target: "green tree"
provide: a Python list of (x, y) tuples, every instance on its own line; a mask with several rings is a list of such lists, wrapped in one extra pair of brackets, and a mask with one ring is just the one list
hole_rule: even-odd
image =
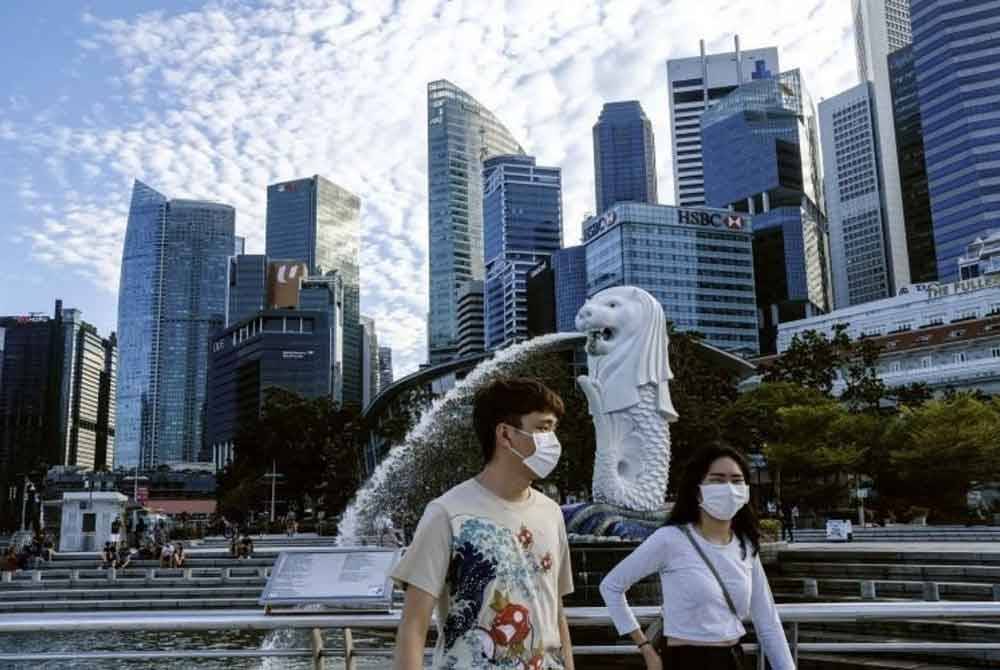
[(817, 390), (827, 395), (831, 393), (838, 372), (845, 360), (845, 352), (850, 349), (850, 340), (846, 333), (846, 325), (835, 325), (833, 337), (811, 330), (795, 335), (789, 348), (764, 370), (763, 382), (790, 382), (800, 386)]
[(872, 340), (864, 339), (843, 344), (842, 364), (845, 368), (844, 375), (846, 386), (840, 398), (852, 411), (880, 412), (881, 400), (887, 396), (887, 388), (877, 372), (877, 364), (883, 348)]
[(797, 406), (813, 406), (828, 403), (828, 398), (816, 389), (803, 387), (791, 382), (765, 382), (742, 394), (730, 405), (723, 410), (719, 422), (724, 440), (747, 453), (763, 452), (765, 445), (782, 441), (785, 436), (784, 422), (779, 412), (782, 408)]

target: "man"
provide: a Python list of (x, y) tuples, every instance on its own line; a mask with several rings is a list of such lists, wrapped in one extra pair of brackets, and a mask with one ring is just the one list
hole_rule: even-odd
[(794, 542), (794, 529), (792, 508), (786, 505), (782, 505), (782, 517), (781, 522), (782, 535), (781, 539), (784, 540), (787, 535), (787, 537), (789, 542)]
[(573, 591), (569, 548), (560, 507), (529, 484), (550, 475), (562, 452), (554, 431), (564, 409), (561, 399), (541, 383), (530, 378), (494, 381), (475, 395), (473, 421), (485, 462), (483, 471), (428, 504), (408, 550), (391, 575), (407, 590), (396, 642), (395, 670), (422, 670), (426, 636), (435, 604), (437, 609), (438, 639), (431, 668), (438, 670), (445, 668), (481, 669), (574, 670), (569, 628), (562, 608), (562, 598)]

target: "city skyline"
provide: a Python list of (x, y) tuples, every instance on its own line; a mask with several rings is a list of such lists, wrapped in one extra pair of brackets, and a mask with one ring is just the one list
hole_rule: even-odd
[[(380, 339), (393, 347), (397, 378), (426, 360), (427, 269), (426, 84), (446, 77), (492, 110), (539, 163), (563, 168), (566, 245), (577, 244), (583, 214), (593, 211), (592, 125), (605, 101), (639, 99), (656, 132), (659, 201), (669, 204), (673, 190), (665, 61), (697, 55), (699, 37), (709, 53), (730, 51), (734, 32), (748, 48), (775, 43), (785, 67), (801, 67), (817, 98), (833, 95), (856, 83), (850, 8), (828, 0), (813, 4), (786, 2), (765, 16), (754, 3), (698, 5), (698, 12), (683, 4), (577, 10), (544, 7), (462, 13), (459, 7), (410, 4), (385, 17), (366, 7), (351, 15), (335, 4), (320, 12), (305, 2), (271, 3), (265, 8), (238, 3), (205, 6), (199, 2), (172, 3), (167, 11), (152, 15), (153, 2), (103, 4), (100, 16), (85, 13), (84, 5), (3, 10), (0, 70), (8, 84), (0, 97), (0, 207), (4, 207), (1, 313), (45, 311), (56, 296), (82, 308), (103, 334), (114, 330), (117, 279), (131, 180), (137, 177), (176, 197), (222, 201), (237, 208), (237, 234), (247, 237), (247, 253), (263, 253), (266, 185), (308, 174), (323, 174), (362, 198), (361, 310), (377, 319)], [(39, 35), (62, 35), (57, 46)]]

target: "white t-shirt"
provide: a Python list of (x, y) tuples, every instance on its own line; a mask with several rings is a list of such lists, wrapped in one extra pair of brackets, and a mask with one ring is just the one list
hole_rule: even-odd
[(623, 635), (635, 630), (639, 625), (626, 600), (625, 593), (635, 583), (653, 573), (660, 574), (663, 597), (664, 636), (699, 642), (719, 642), (738, 639), (747, 633), (741, 620), (752, 619), (757, 637), (773, 670), (791, 670), (795, 667), (759, 556), (753, 555), (751, 546), (747, 545), (747, 557), (743, 558), (739, 541), (735, 536), (728, 545), (718, 545), (708, 542), (692, 527), (691, 534), (710, 560), (724, 583), (740, 617), (734, 616), (714, 575), (679, 527), (669, 526), (659, 529), (608, 574), (601, 583), (600, 590), (618, 633)]
[(463, 670), (509, 668), (530, 668), (534, 670), (561, 670), (563, 666), (558, 617), (563, 596), (573, 591), (569, 548), (560, 506), (534, 488), (526, 501), (514, 503), (500, 498), (471, 478), (428, 504), (410, 546), (392, 573), (393, 580), (419, 588), (437, 598), (438, 640), (431, 668)]

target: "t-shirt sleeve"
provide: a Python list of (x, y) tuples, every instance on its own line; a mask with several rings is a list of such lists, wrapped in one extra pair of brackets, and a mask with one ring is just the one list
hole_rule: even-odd
[(573, 593), (575, 589), (573, 579), (570, 548), (563, 518), (560, 510), (559, 517), (559, 530), (561, 550), (560, 551), (560, 562), (558, 580), (558, 590), (560, 597)]
[(437, 598), (441, 595), (444, 589), (451, 553), (452, 536), (450, 522), (447, 512), (442, 506), (431, 502), (427, 507), (417, 527), (412, 541), (400, 561), (392, 571), (390, 576), (403, 588), (412, 585)]

